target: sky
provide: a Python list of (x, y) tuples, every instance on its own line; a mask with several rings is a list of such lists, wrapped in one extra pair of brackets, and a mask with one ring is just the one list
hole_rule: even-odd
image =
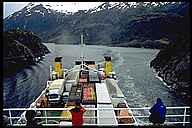
[(4, 18), (17, 11), (18, 11), (28, 4), (30, 2), (3, 2), (3, 18)]
[[(62, 9), (63, 8), (66, 8), (63, 10), (66, 10), (70, 12), (76, 12), (78, 10), (85, 10), (96, 7), (97, 6), (103, 3), (104, 2), (45, 2), (47, 3), (56, 4), (60, 4), (62, 3), (63, 5)], [(24, 7), (31, 2), (3, 2), (3, 18), (4, 18), (17, 11), (18, 11)], [(41, 3), (43, 2), (39, 2), (37, 3)]]

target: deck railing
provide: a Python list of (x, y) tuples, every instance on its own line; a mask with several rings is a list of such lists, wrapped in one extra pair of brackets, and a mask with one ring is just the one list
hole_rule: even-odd
[[(40, 124), (47, 126), (60, 126), (62, 125), (58, 123), (60, 122), (54, 122), (58, 124), (49, 123), (50, 121), (50, 119), (63, 119), (67, 117), (55, 116), (48, 116), (47, 113), (49, 111), (68, 111), (72, 108), (6, 108), (4, 109), (3, 110), (4, 114), (7, 113), (6, 115), (8, 116), (9, 121), (9, 125), (14, 126), (22, 126), (26, 125), (26, 121), (23, 122), (25, 123), (21, 123), (21, 120), (25, 120), (25, 116), (24, 115), (26, 110), (30, 110), (43, 111), (43, 116), (37, 117), (34, 118), (45, 120)], [(164, 125), (174, 125), (181, 124), (184, 126), (189, 125), (190, 123), (189, 119), (190, 117), (190, 107), (188, 106), (184, 106), (180, 107), (165, 107), (167, 108), (167, 112), (166, 119), (164, 123)], [(141, 126), (148, 125), (154, 125), (148, 121), (148, 118), (150, 114), (149, 111), (150, 107), (144, 107), (142, 108), (128, 108), (130, 110), (131, 110), (136, 120), (134, 123), (124, 124), (119, 123), (116, 125), (137, 125)], [(92, 111), (103, 110), (107, 111), (116, 110), (120, 110), (127, 109), (127, 108), (84, 108), (88, 111)], [(85, 123), (82, 125), (89, 125), (106, 126), (110, 126), (115, 124), (97, 124), (97, 122), (95, 123)], [(22, 111), (23, 113), (19, 116), (12, 116), (13, 111)], [(84, 116), (84, 119), (96, 119), (100, 118), (101, 120), (101, 117), (91, 116), (93, 117)], [(126, 116), (122, 117), (122, 115), (121, 118), (132, 118), (132, 116)], [(169, 118), (177, 118), (179, 119), (174, 119), (174, 121), (170, 121)], [(116, 115), (116, 119), (119, 119), (120, 117)], [(169, 114), (170, 112), (168, 111), (172, 111), (173, 114)], [(105, 117), (105, 119), (110, 118), (112, 117)], [(71, 124), (67, 124), (65, 125), (69, 125)]]

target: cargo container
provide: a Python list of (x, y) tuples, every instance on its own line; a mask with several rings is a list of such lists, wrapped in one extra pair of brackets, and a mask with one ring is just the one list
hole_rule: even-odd
[(85, 86), (84, 88), (83, 86), (82, 95), (82, 104), (96, 104), (96, 95), (94, 86)]

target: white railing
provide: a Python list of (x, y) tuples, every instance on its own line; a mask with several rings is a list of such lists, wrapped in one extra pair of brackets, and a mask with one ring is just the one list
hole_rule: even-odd
[[(72, 108), (7, 108), (3, 109), (3, 112), (8, 112), (9, 125), (14, 126), (23, 126), (27, 124), (23, 123), (19, 124), (18, 121), (16, 122), (13, 121), (14, 119), (20, 119), (24, 117), (19, 116), (13, 117), (12, 115), (12, 111), (24, 111), (29, 110), (44, 111), (44, 116), (39, 117), (35, 117), (35, 118), (40, 119), (45, 119), (45, 120), (42, 124), (42, 125), (49, 126), (59, 126), (62, 124), (54, 124), (48, 123), (48, 119), (64, 119), (68, 117), (54, 116), (47, 116), (47, 112), (50, 111), (68, 111)], [(190, 108), (191, 107), (185, 106), (181, 107), (165, 107), (167, 108), (167, 112), (166, 119), (164, 123), (166, 125), (183, 124), (184, 127), (186, 124), (190, 124), (189, 119), (187, 121), (187, 118), (190, 118), (189, 111), (187, 112)], [(127, 124), (120, 124), (120, 123), (117, 125), (141, 125), (139, 126), (147, 125), (151, 125), (153, 124), (149, 122), (148, 119), (150, 113), (149, 112), (150, 107), (145, 107), (141, 108), (127, 108), (132, 111), (135, 118), (136, 118), (136, 122)], [(117, 110), (128, 109), (126, 108), (84, 108), (88, 111), (106, 110), (104, 111), (112, 110)], [(176, 110), (177, 113), (177, 110), (184, 110), (183, 113), (177, 114), (178, 113), (172, 114), (168, 114), (169, 110)], [(95, 123), (89, 124), (91, 123), (86, 123), (82, 125), (91, 125), (104, 126), (108, 126), (113, 124), (99, 124)], [(169, 121), (169, 117), (170, 119), (171, 117), (178, 118), (183, 117), (182, 120), (183, 121)], [(84, 119), (97, 119), (102, 117), (98, 117), (92, 116), (93, 117), (84, 116)], [(132, 116), (121, 116), (122, 119), (123, 118), (132, 118)], [(146, 119), (148, 120), (144, 122), (138, 121), (142, 119)], [(134, 114), (134, 112), (140, 112), (143, 114), (136, 115), (138, 114)], [(119, 119), (120, 117), (116, 115), (116, 119)], [(112, 117), (105, 117), (105, 119), (110, 118)]]

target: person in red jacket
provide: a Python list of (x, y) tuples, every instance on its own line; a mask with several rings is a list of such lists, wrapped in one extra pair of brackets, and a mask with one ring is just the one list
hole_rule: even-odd
[(87, 110), (83, 109), (85, 108), (81, 106), (79, 100), (77, 103), (76, 101), (76, 104), (75, 108), (71, 109), (70, 111), (72, 115), (72, 125), (75, 126), (82, 126), (83, 122), (83, 113)]

